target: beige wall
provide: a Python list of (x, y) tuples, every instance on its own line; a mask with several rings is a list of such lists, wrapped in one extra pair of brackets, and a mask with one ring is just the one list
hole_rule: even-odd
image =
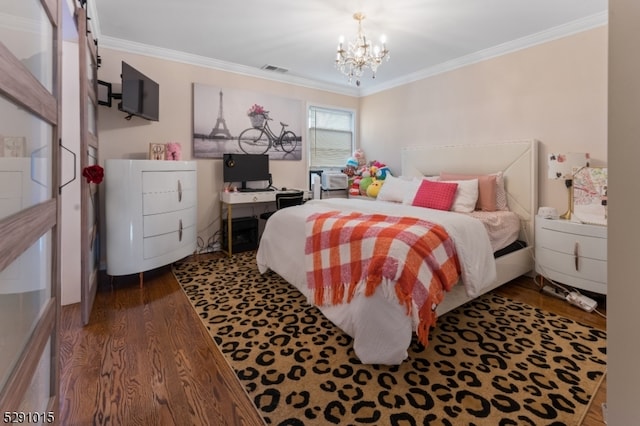
[[(358, 98), (191, 65), (101, 48), (102, 65), (98, 76), (103, 80), (119, 83), (120, 61), (124, 60), (156, 80), (161, 87), (160, 122), (150, 122), (136, 117), (128, 122), (117, 108), (100, 107), (100, 161), (110, 158), (146, 158), (149, 143), (182, 142), (184, 159), (191, 159), (192, 105), (192, 82), (224, 87), (254, 90), (302, 100), (300, 114), (304, 123), (308, 103), (357, 109), (359, 113), (358, 140), (368, 158), (385, 162), (398, 174), (400, 166), (399, 147), (420, 144), (483, 143), (534, 138), (540, 140), (540, 204), (556, 207), (561, 212), (566, 209), (566, 189), (561, 181), (549, 181), (546, 177), (546, 157), (549, 152), (591, 152), (594, 166), (605, 166), (607, 162), (607, 26), (588, 31), (474, 64), (362, 98)], [(199, 159), (199, 206), (198, 221), (201, 238), (206, 242), (219, 227), (219, 207), (216, 197), (222, 185), (221, 160)], [(301, 162), (273, 161), (271, 167), (276, 186), (307, 187), (306, 149)]]
[(399, 147), (424, 144), (485, 143), (537, 138), (540, 142), (540, 204), (554, 206), (562, 213), (567, 208), (567, 194), (563, 182), (547, 180), (546, 155), (550, 152), (590, 152), (596, 166), (607, 165), (607, 27), (600, 27), (582, 33), (481, 62), (363, 98), (360, 105), (361, 125), (361, 146), (368, 158), (385, 162), (395, 171), (400, 171)]
[[(99, 107), (100, 163), (104, 165), (104, 160), (114, 158), (146, 158), (149, 143), (164, 143), (174, 141), (181, 142), (183, 159), (192, 160), (192, 83), (200, 83), (225, 88), (236, 88), (274, 94), (283, 97), (301, 100), (301, 122), (306, 124), (306, 108), (309, 103), (320, 105), (357, 109), (358, 98), (276, 82), (192, 65), (102, 48), (100, 52), (102, 63), (99, 73), (99, 79), (120, 85), (121, 60), (125, 61), (157, 82), (160, 87), (160, 121), (152, 122), (136, 117), (128, 121), (123, 118), (127, 115), (116, 108)], [(222, 185), (222, 161), (217, 159), (196, 159), (198, 163), (198, 221), (199, 235), (205, 243), (219, 228), (219, 206), (217, 198)], [(307, 155), (303, 134), (303, 161), (271, 161), (270, 168), (274, 183), (277, 187), (308, 188)], [(252, 214), (262, 212), (253, 210), (245, 213)]]

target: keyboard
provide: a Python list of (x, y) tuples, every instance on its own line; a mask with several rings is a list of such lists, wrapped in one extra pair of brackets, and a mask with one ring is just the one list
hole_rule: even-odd
[(271, 188), (261, 188), (263, 189), (257, 188), (240, 188), (239, 187), (238, 192), (263, 192), (272, 191), (275, 189)]

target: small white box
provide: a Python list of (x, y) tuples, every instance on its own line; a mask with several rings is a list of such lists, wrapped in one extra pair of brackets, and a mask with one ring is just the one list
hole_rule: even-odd
[(330, 190), (347, 189), (348, 185), (348, 176), (342, 172), (324, 171), (321, 176), (321, 185), (324, 190)]

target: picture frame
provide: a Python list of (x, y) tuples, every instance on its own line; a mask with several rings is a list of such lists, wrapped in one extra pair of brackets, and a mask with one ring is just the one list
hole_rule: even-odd
[(572, 186), (573, 208), (573, 219), (582, 223), (601, 225), (607, 226), (607, 209), (608, 197), (607, 193), (608, 189), (607, 184), (607, 168), (601, 167), (581, 167), (573, 169), (573, 182)]
[[(301, 161), (305, 141), (303, 137), (305, 126), (306, 112), (302, 103), (299, 99), (284, 97), (265, 92), (215, 86), (193, 82), (193, 113), (192, 154), (196, 158), (222, 159), (225, 153), (240, 154), (267, 154), (271, 160)], [(284, 147), (281, 143), (285, 131), (288, 132), (287, 141), (295, 141), (295, 144), (287, 143)], [(269, 129), (259, 133), (253, 129), (263, 129), (263, 127)], [(255, 140), (250, 140), (257, 135), (261, 135)], [(248, 141), (243, 144), (241, 140)]]
[(26, 138), (22, 136), (5, 136), (0, 139), (0, 157), (12, 157), (17, 158), (22, 157), (26, 157)]
[(152, 160), (165, 160), (166, 147), (165, 144), (154, 143), (150, 143), (149, 146), (149, 159)]

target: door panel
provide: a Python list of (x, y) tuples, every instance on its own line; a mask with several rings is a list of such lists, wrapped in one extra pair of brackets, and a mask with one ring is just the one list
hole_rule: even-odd
[(0, 187), (0, 318), (0, 410), (52, 412), (58, 407), (58, 368), (57, 364), (60, 281), (58, 256), (59, 248), (59, 151), (60, 41), (60, 0), (8, 0), (0, 2), (0, 15), (6, 25), (0, 26), (0, 131), (0, 178), (4, 183)]
[(36, 0), (3, 0), (0, 11), (7, 14), (2, 20), (11, 21), (12, 25), (0, 25), (0, 38), (7, 49), (18, 59), (50, 94), (53, 90), (53, 80), (54, 46), (51, 42), (54, 36), (55, 26), (51, 25), (46, 9)]
[(42, 314), (44, 308), (51, 298), (51, 234), (47, 233), (28, 249), (24, 252), (11, 264), (0, 273), (0, 334), (3, 338), (0, 342), (0, 388), (4, 386), (11, 372), (18, 362), (23, 349), (27, 344)]
[[(90, 36), (91, 32), (87, 25), (87, 19), (86, 10), (79, 8), (76, 12), (76, 21), (78, 29), (79, 41), (80, 111), (80, 128), (81, 132), (80, 149), (80, 166), (83, 171), (86, 167), (98, 164), (97, 107), (97, 75), (98, 63), (96, 43)], [(81, 184), (81, 251), (82, 255), (81, 266), (81, 302), (82, 320), (85, 325), (89, 322), (91, 310), (97, 289), (99, 264), (98, 223), (98, 185), (82, 179)]]

